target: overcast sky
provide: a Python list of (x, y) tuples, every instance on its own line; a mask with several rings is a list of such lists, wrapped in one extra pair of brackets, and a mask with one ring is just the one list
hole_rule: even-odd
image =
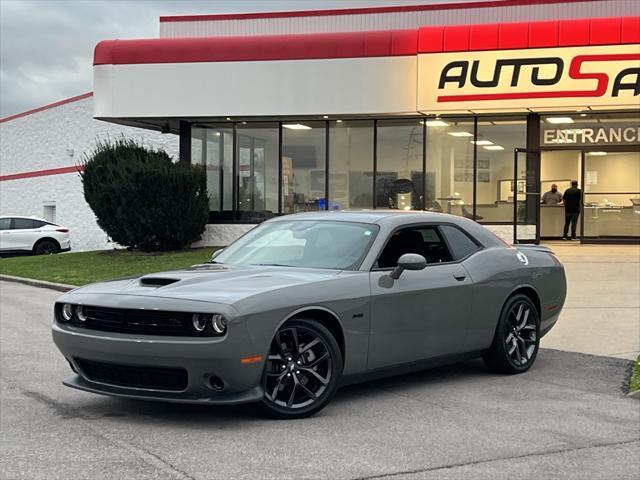
[(111, 38), (134, 38), (157, 37), (159, 30), (159, 16), (164, 15), (291, 10), (442, 3), (450, 0), (210, 0), (0, 0), (0, 118), (92, 90), (92, 49), (98, 41)]

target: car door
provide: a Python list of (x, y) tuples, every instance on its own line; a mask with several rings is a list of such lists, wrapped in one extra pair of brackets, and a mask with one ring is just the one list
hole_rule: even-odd
[(6, 251), (11, 250), (11, 224), (12, 218), (2, 218), (0, 221), (0, 251), (4, 250)]
[[(368, 367), (372, 369), (407, 363), (429, 358), (464, 352), (466, 346), (467, 324), (471, 315), (472, 293), (472, 281), (463, 265), (455, 259), (438, 225), (420, 225), (401, 229), (392, 234), (370, 273), (371, 303), (371, 322)], [(416, 253), (425, 257), (428, 265), (423, 270), (415, 271), (405, 270), (396, 281), (388, 276), (403, 253)]]
[(11, 244), (13, 250), (31, 250), (35, 242), (39, 237), (39, 233), (35, 227), (35, 223), (33, 219), (23, 218), (14, 218), (11, 231)]

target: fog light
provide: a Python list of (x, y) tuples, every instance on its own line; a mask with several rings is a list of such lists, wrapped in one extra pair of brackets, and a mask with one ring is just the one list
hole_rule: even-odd
[(194, 329), (198, 332), (200, 332), (204, 331), (207, 325), (207, 322), (209, 315), (205, 314), (194, 314), (192, 318), (192, 321)]
[(221, 391), (225, 388), (224, 382), (220, 377), (213, 375), (212, 375), (209, 380), (210, 387), (214, 389), (214, 390)]
[(73, 305), (71, 304), (63, 304), (61, 311), (61, 315), (63, 320), (66, 321), (71, 321), (71, 320), (73, 316)]
[(215, 333), (221, 334), (225, 333), (227, 327), (227, 323), (225, 318), (222, 315), (218, 314), (214, 314), (211, 319), (211, 325)]
[(82, 306), (78, 306), (77, 311), (76, 311), (78, 319), (82, 322), (85, 322), (87, 319), (87, 314), (86, 307)]

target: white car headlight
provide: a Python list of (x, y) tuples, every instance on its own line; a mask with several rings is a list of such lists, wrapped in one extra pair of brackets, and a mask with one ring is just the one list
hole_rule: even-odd
[(226, 332), (227, 324), (226, 319), (222, 315), (218, 314), (214, 314), (211, 318), (211, 325), (214, 331), (218, 334), (223, 334)]
[(61, 316), (64, 321), (71, 321), (73, 317), (74, 310), (74, 306), (71, 304), (66, 303), (62, 305), (61, 312)]
[(196, 331), (199, 332), (203, 332), (205, 329), (207, 325), (207, 321), (209, 320), (210, 315), (206, 314), (202, 314), (196, 313), (197, 314), (193, 314), (192, 321), (193, 326)]

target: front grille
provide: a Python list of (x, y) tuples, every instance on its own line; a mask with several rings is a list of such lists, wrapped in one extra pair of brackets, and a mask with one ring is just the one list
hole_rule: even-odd
[(171, 391), (183, 391), (187, 388), (188, 375), (186, 370), (181, 368), (157, 367), (148, 367), (107, 363), (79, 358), (75, 358), (76, 363), (86, 378), (92, 381), (116, 386)]
[(193, 329), (191, 313), (146, 310), (120, 309), (102, 307), (86, 306), (87, 321), (83, 322), (78, 321), (77, 316), (71, 321), (74, 325), (96, 330), (126, 333), (131, 333), (155, 335), (194, 336), (209, 336), (208, 330), (199, 333)]

